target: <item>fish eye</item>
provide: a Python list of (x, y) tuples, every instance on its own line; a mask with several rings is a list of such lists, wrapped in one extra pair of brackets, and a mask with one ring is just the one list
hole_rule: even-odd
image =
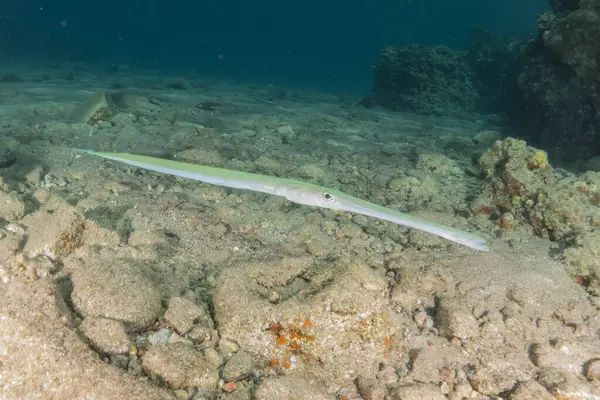
[(325, 193), (323, 196), (324, 199), (328, 201), (333, 201), (335, 200), (335, 196), (328, 193)]

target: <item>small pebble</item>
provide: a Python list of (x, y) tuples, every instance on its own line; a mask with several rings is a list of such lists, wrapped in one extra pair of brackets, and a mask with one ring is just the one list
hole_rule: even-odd
[(136, 375), (138, 375), (142, 374), (143, 370), (142, 364), (140, 363), (138, 359), (130, 359), (128, 366), (128, 371)]
[(44, 204), (48, 201), (52, 193), (45, 189), (39, 189), (35, 191), (33, 195), (34, 197), (39, 203)]
[(228, 383), (224, 383), (221, 387), (221, 389), (227, 393), (230, 393), (236, 390), (237, 388), (236, 384), (233, 382), (226, 382)]
[(64, 177), (58, 177), (56, 183), (59, 187), (63, 187), (67, 186), (68, 182), (67, 181)]
[(239, 348), (238, 344), (231, 340), (224, 338), (219, 343), (219, 348), (224, 351), (230, 354), (238, 352)]
[(449, 394), (451, 390), (450, 385), (446, 382), (442, 382), (440, 385), (440, 391), (445, 394)]
[(192, 301), (182, 297), (172, 297), (169, 301), (167, 310), (164, 315), (164, 319), (177, 331), (183, 335), (191, 330), (196, 322), (200, 320), (205, 314), (204, 309)]
[(280, 298), (280, 296), (278, 292), (274, 291), (273, 290), (269, 296), (269, 302), (273, 303), (271, 304), (276, 304), (279, 302)]
[(0, 281), (4, 283), (8, 283), (10, 279), (10, 278), (9, 274), (5, 266), (0, 265)]
[(212, 365), (216, 367), (220, 366), (222, 364), (223, 360), (220, 354), (213, 348), (206, 348), (203, 354), (206, 361), (208, 362)]
[(398, 376), (395, 371), (393, 367), (389, 366), (387, 366), (383, 368), (377, 373), (377, 378), (381, 383), (386, 384), (390, 384), (394, 383), (398, 381)]
[(109, 356), (111, 364), (115, 365), (123, 369), (127, 369), (129, 361), (129, 357), (122, 355), (111, 355)]
[(8, 224), (3, 228), (6, 230), (10, 232), (16, 234), (23, 235), (25, 234), (25, 230), (21, 227), (19, 225), (13, 224)]
[(430, 315), (428, 315), (425, 311), (421, 310), (419, 310), (414, 314), (413, 319), (418, 326), (424, 328), (432, 328), (434, 323), (433, 320)]
[(384, 399), (385, 395), (385, 386), (376, 380), (362, 377), (357, 377), (356, 381), (358, 392), (361, 398), (368, 399)]
[(283, 126), (281, 126), (276, 129), (277, 133), (283, 135), (289, 134), (293, 134), (294, 132), (291, 126), (287, 125)]
[(207, 284), (211, 287), (216, 287), (217, 282), (215, 276), (211, 274), (212, 275), (208, 275), (206, 279)]
[(252, 371), (253, 367), (253, 361), (251, 356), (247, 353), (243, 351), (239, 351), (238, 353), (234, 354), (232, 358), (227, 362), (222, 370), (221, 376), (224, 380), (228, 382), (232, 382), (237, 381), (243, 379), (249, 375)]
[(174, 332), (169, 329), (164, 328), (150, 334), (148, 337), (148, 341), (153, 345), (163, 344), (168, 342), (170, 337), (173, 333)]
[(202, 343), (206, 340), (210, 340), (212, 335), (212, 328), (201, 325), (195, 325), (192, 330), (187, 333), (186, 337), (192, 341), (197, 344)]

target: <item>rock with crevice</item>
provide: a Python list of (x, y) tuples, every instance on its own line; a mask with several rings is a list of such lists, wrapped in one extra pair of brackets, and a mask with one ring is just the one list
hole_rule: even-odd
[(147, 276), (145, 265), (135, 260), (120, 257), (108, 249), (97, 251), (85, 248), (64, 260), (65, 269), (70, 272), (73, 287), (72, 300), (76, 310), (86, 317), (102, 317), (123, 322), (127, 326), (132, 329), (138, 329), (150, 326), (158, 317), (162, 311), (161, 294), (157, 284)]
[(228, 382), (234, 382), (245, 378), (252, 372), (253, 364), (252, 356), (244, 351), (238, 351), (229, 359), (225, 365), (222, 370), (221, 375), (224, 380)]
[[(214, 299), (215, 319), (222, 337), (235, 342), (253, 357), (259, 365), (265, 365), (276, 370), (289, 371), (296, 370), (333, 392), (355, 377), (376, 378), (379, 364), (390, 351), (391, 339), (401, 327), (387, 303), (386, 294), (387, 284), (383, 276), (360, 262), (349, 261), (336, 267), (338, 274), (323, 277), (328, 267), (305, 257), (258, 261), (224, 271), (219, 278)], [(278, 293), (279, 300), (275, 305), (267, 300), (274, 291)]]

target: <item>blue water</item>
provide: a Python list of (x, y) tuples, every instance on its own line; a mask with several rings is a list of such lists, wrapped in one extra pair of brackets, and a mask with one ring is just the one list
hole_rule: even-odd
[(467, 0), (452, 2), (447, 0), (347, 1), (321, 1), (309, 0), (293, 2), (280, 1), (214, 0), (187, 1), (133, 0), (86, 2), (78, 0), (3, 0), (0, 6), (0, 56), (42, 56), (47, 59), (104, 62), (170, 70), (192, 70), (214, 77), (302, 86), (309, 85), (316, 89), (361, 92), (369, 89), (372, 81), (371, 65), (383, 45), (424, 44), (440, 44), (458, 48), (463, 47), (472, 27), (481, 27), (500, 35), (523, 36), (534, 32), (537, 16), (548, 8), (547, 0)]

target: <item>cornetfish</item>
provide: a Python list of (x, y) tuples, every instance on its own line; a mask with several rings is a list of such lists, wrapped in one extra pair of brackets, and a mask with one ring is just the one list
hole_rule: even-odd
[(480, 251), (489, 251), (486, 240), (473, 234), (439, 224), (378, 205), (344, 193), (340, 191), (300, 181), (258, 174), (187, 163), (177, 161), (126, 153), (113, 153), (74, 149), (96, 156), (124, 163), (144, 169), (177, 176), (220, 186), (239, 189), (245, 189), (284, 197), (292, 202), (304, 205), (360, 214), (387, 221), (426, 232)]

